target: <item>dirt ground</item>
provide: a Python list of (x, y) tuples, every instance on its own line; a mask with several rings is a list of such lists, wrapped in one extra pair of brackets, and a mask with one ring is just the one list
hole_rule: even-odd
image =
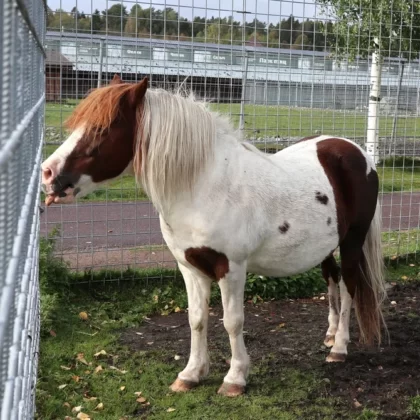
[[(358, 405), (382, 411), (381, 419), (408, 419), (407, 412), (408, 398), (418, 394), (420, 383), (420, 284), (402, 286), (397, 285), (388, 293), (388, 300), (385, 304), (385, 314), (391, 341), (390, 346), (386, 343), (379, 349), (367, 350), (358, 344), (358, 329), (353, 314), (350, 334), (352, 340), (348, 347), (349, 354), (345, 364), (329, 364), (324, 361), (329, 349), (322, 345), (327, 326), (328, 305), (326, 299), (288, 300), (257, 304), (245, 303), (245, 342), (253, 364), (257, 364), (269, 355), (267, 374), (267, 381), (273, 375), (280, 375), (283, 367), (315, 371), (330, 384), (329, 392), (332, 397), (341, 397), (356, 414)], [(182, 356), (186, 361), (189, 353), (190, 330), (186, 313), (174, 313), (167, 316), (158, 316), (150, 318), (142, 327), (124, 331), (121, 340), (134, 351), (156, 349), (163, 349)], [(223, 371), (227, 370), (226, 360), (221, 357), (230, 354), (228, 339), (221, 320), (223, 315), (221, 306), (210, 308), (209, 335), (209, 352), (218, 355), (218, 360), (212, 359), (212, 369), (219, 368)]]

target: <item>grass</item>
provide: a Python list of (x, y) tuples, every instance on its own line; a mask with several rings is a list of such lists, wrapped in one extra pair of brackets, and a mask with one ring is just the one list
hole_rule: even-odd
[[(303, 136), (315, 134), (316, 131), (327, 134), (349, 137), (362, 137), (366, 135), (367, 125), (367, 117), (365, 112), (328, 110), (329, 109), (313, 109), (258, 105), (245, 105), (245, 125), (246, 135), (260, 137), (264, 135), (285, 137), (292, 136)], [(416, 137), (420, 124), (420, 117), (406, 117), (398, 118), (397, 134)], [(230, 115), (235, 126), (238, 126), (240, 111), (240, 104), (215, 104), (210, 107), (220, 113)], [(379, 136), (390, 136), (392, 130), (393, 116), (380, 116), (379, 121)], [(260, 133), (255, 133), (256, 129)]]
[[(245, 105), (244, 109), (245, 115), (245, 132), (247, 137), (278, 136), (282, 137), (311, 135), (318, 131), (327, 134), (350, 137), (365, 137), (367, 129), (367, 114), (354, 111), (341, 111), (324, 109), (294, 108), (281, 106)], [(61, 128), (65, 120), (71, 113), (78, 101), (74, 100), (67, 100), (63, 105), (47, 102), (45, 122), (47, 127), (56, 127)], [(416, 137), (420, 126), (420, 117), (398, 116), (397, 135), (402, 135), (408, 137)], [(240, 112), (240, 104), (211, 104), (209, 108), (222, 114), (229, 115), (234, 126), (238, 127)], [(391, 136), (393, 120), (392, 116), (379, 116), (379, 136)]]

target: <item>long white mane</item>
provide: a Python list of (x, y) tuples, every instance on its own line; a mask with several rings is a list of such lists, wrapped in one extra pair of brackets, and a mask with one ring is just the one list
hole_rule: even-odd
[(158, 210), (169, 203), (177, 192), (192, 192), (194, 185), (199, 175), (212, 160), (214, 154), (216, 130), (216, 115), (209, 110), (207, 104), (196, 100), (193, 95), (184, 96), (180, 91), (174, 93), (161, 89), (149, 89), (145, 95), (143, 107), (138, 114), (138, 127), (142, 127), (137, 134), (134, 165), (137, 181), (141, 183), (146, 192)]

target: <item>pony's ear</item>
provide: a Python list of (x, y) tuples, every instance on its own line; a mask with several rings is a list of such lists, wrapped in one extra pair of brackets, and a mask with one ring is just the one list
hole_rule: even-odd
[(123, 82), (121, 78), (118, 74), (114, 74), (114, 76), (110, 83), (110, 85), (120, 84), (124, 83)]
[(143, 98), (145, 96), (148, 86), (148, 79), (146, 76), (141, 82), (134, 84), (132, 88), (130, 89), (128, 93), (128, 97), (129, 103), (133, 106), (137, 106)]

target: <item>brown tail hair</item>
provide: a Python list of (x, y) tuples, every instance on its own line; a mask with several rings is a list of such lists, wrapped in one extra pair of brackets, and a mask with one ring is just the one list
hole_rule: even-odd
[(387, 295), (386, 292), (384, 276), (384, 265), (382, 249), (381, 232), (381, 209), (378, 201), (376, 208), (375, 214), (363, 246), (363, 255), (360, 268), (361, 272), (360, 280), (357, 285), (354, 299), (355, 305), (355, 310), (360, 330), (360, 341), (368, 346), (372, 346), (376, 340), (379, 346), (382, 340), (382, 326), (383, 326), (389, 342), (389, 336), (385, 321), (382, 312), (382, 304)]

